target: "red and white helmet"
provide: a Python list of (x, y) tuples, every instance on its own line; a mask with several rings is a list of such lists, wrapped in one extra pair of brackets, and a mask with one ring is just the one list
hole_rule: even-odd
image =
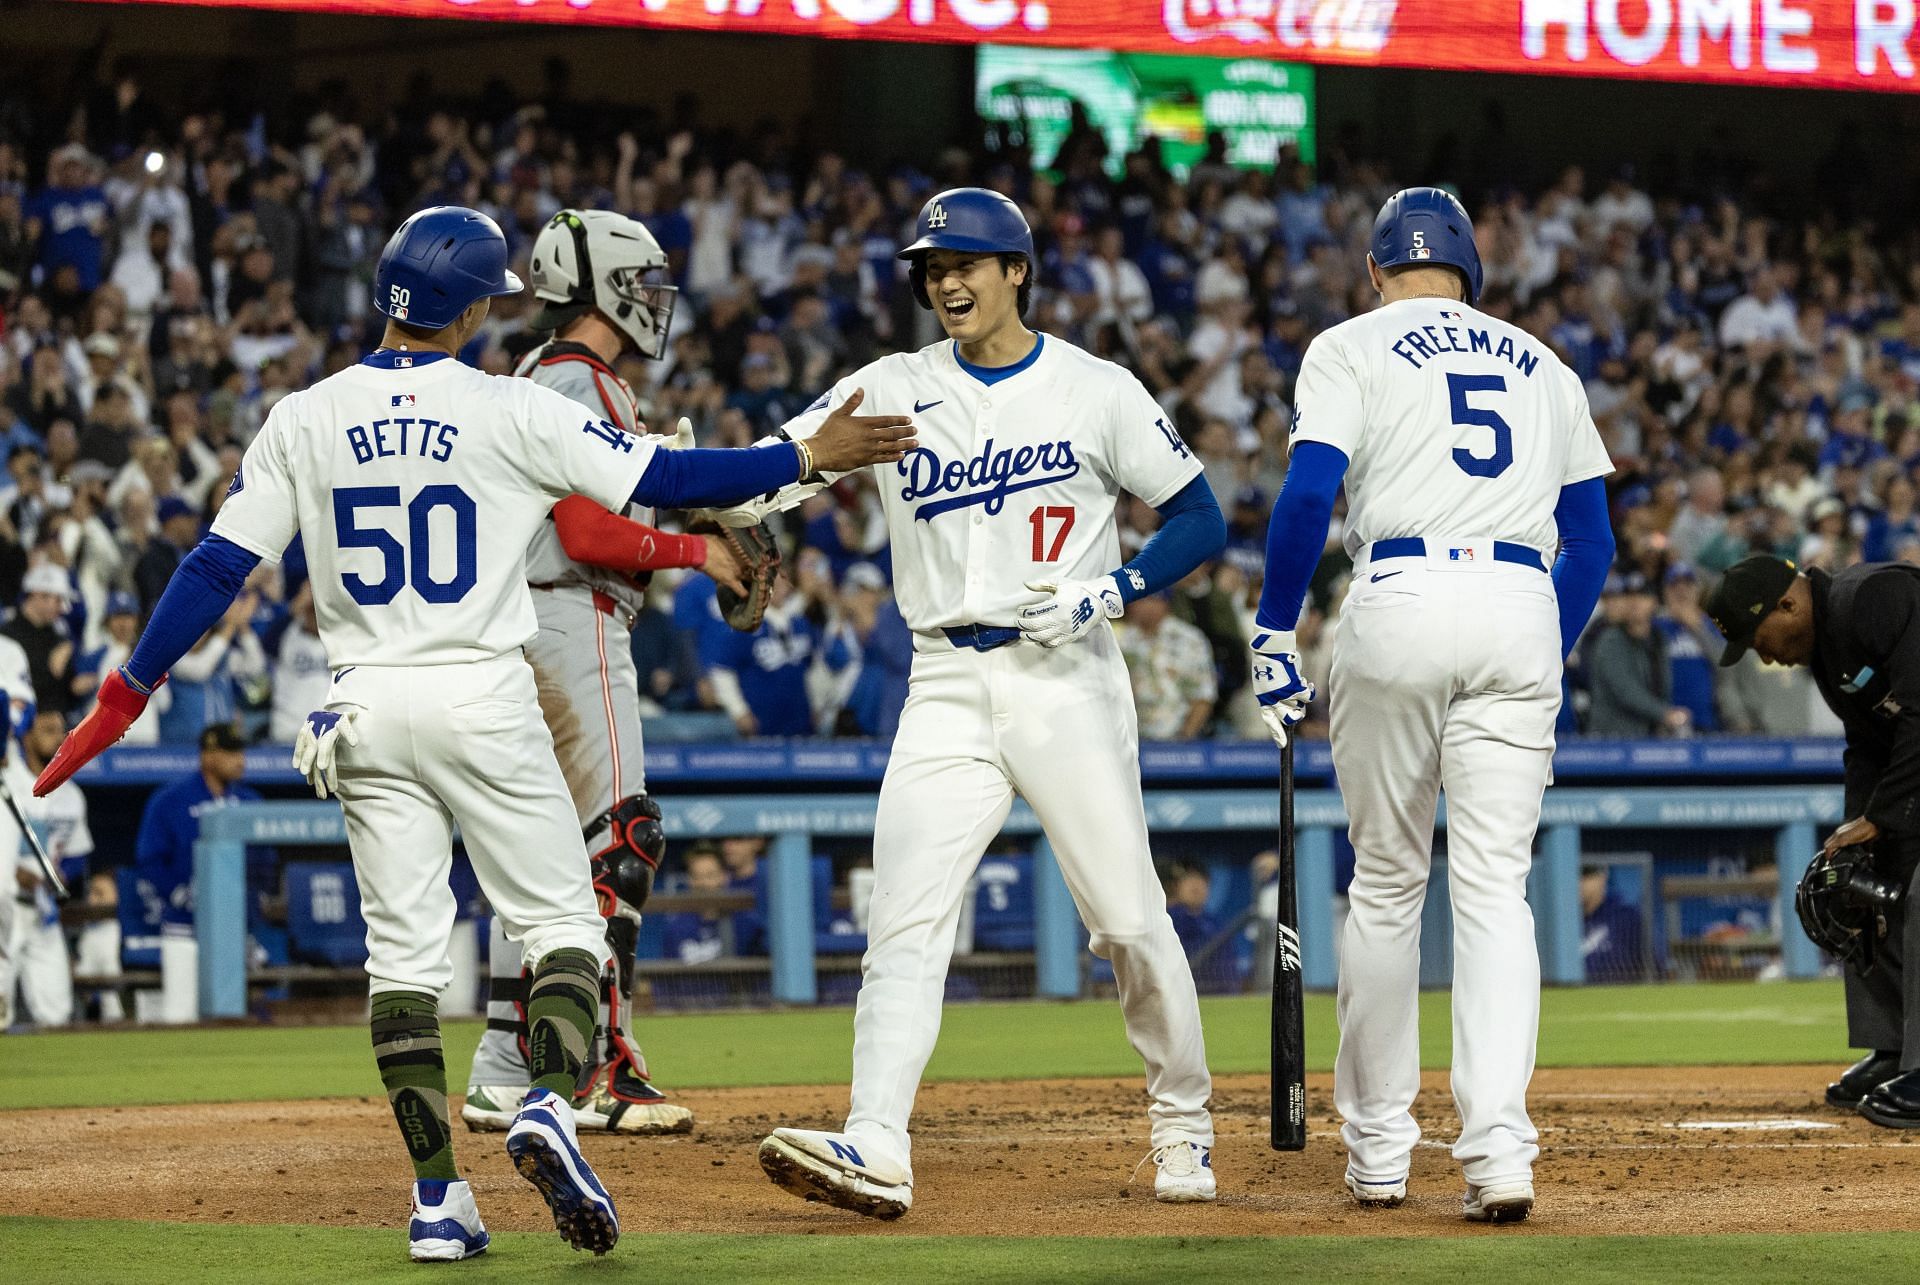
[(612, 211), (563, 209), (553, 216), (533, 244), (529, 276), (535, 297), (541, 305), (530, 323), (537, 330), (555, 330), (587, 309), (597, 310), (629, 339), (640, 354), (656, 360), (664, 354), (678, 290), (675, 286), (645, 283), (646, 274), (667, 267), (667, 257), (651, 233), (640, 222)]

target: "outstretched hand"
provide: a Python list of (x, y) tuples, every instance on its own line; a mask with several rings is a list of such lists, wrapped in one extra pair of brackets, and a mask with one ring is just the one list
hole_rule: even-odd
[(855, 413), (864, 400), (864, 390), (856, 389), (841, 405), (830, 413), (815, 434), (805, 440), (812, 457), (815, 472), (846, 472), (876, 464), (896, 462), (917, 448), (912, 421), (903, 415), (882, 415), (860, 416)]

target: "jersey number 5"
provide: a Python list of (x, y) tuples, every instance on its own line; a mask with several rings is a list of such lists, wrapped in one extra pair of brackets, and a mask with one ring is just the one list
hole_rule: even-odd
[[(1029, 520), (1032, 531), (1032, 561), (1037, 562), (1055, 562), (1059, 560), (1066, 539), (1074, 524), (1075, 510), (1073, 506), (1038, 506), (1031, 512)], [(1061, 524), (1049, 544), (1046, 538), (1046, 524), (1055, 520)]]
[(1486, 457), (1476, 456), (1464, 447), (1456, 447), (1452, 452), (1453, 460), (1461, 470), (1472, 477), (1495, 478), (1505, 472), (1514, 462), (1512, 432), (1509, 425), (1497, 411), (1473, 407), (1466, 401), (1469, 394), (1483, 392), (1505, 392), (1506, 379), (1499, 375), (1471, 375), (1449, 372), (1447, 376), (1453, 421), (1456, 425), (1490, 428), (1493, 432), (1493, 451)]
[[(360, 510), (398, 508), (402, 504), (398, 486), (336, 488), (333, 494), (337, 545), (341, 550), (366, 548), (379, 551), (382, 563), (382, 578), (371, 582), (357, 574), (343, 573), (341, 582), (355, 602), (363, 606), (390, 604), (409, 582), (423, 600), (436, 604), (459, 603), (473, 587), (477, 578), (477, 511), (473, 499), (456, 484), (437, 484), (423, 487), (406, 506), (409, 555), (397, 537), (382, 526), (361, 526), (359, 520)], [(452, 578), (435, 580), (430, 547), (434, 512), (444, 507), (452, 513), (455, 554)]]

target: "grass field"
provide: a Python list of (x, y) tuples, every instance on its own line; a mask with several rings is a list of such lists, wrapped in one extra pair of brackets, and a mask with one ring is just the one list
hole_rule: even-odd
[[(0, 1067), (0, 1100), (15, 1108), (94, 1105), (127, 1105), (355, 1096), (381, 1092), (365, 1027), (227, 1028), (34, 1035), (8, 1040)], [(1834, 982), (1578, 988), (1545, 992), (1538, 1060), (1542, 1066), (1756, 1064), (1845, 1061), (1846, 1051), (1840, 986)], [(643, 1018), (644, 1037), (666, 1082), (686, 1088), (846, 1082), (850, 1076), (852, 1014), (845, 1008)], [(1139, 1061), (1125, 1041), (1117, 1005), (1092, 1002), (960, 1005), (947, 1009), (930, 1080), (1017, 1079), (1137, 1074)], [(1262, 999), (1234, 998), (1203, 1001), (1210, 1067), (1219, 1074), (1265, 1070), (1268, 1058), (1267, 1003)], [(1423, 995), (1421, 1027), (1424, 1066), (1445, 1067), (1452, 1047), (1446, 993)], [(1329, 1071), (1337, 1039), (1331, 996), (1314, 995), (1306, 1003), (1309, 1068)], [(450, 1023), (445, 1032), (449, 1078), (457, 1092), (482, 1028), (479, 1022)], [(126, 1074), (76, 1077), (73, 1067), (124, 1066)]]
[[(499, 1233), (495, 1255), (441, 1271), (501, 1281), (649, 1279), (807, 1282), (856, 1280), (1089, 1281), (1252, 1279), (1427, 1281), (1552, 1279), (1559, 1285), (1657, 1280), (1753, 1282), (1906, 1278), (1914, 1274), (1912, 1238), (1898, 1233), (1862, 1234), (1603, 1237), (1480, 1234), (1439, 1240), (1354, 1236), (1218, 1238), (649, 1235), (636, 1226), (605, 1261), (572, 1254), (551, 1235)], [(230, 1028), (27, 1035), (0, 1044), (0, 1100), (15, 1109), (378, 1095), (366, 1028)], [(1839, 985), (1817, 982), (1555, 990), (1545, 994), (1540, 1049), (1542, 1066), (1834, 1063), (1847, 1059)], [(398, 1258), (392, 1230), (0, 1217), (0, 1257), (22, 1281), (373, 1281), (420, 1278), (421, 1270)], [(837, 1010), (645, 1018), (642, 1030), (670, 1082), (685, 1088), (844, 1083), (849, 1071), (851, 1012)], [(1115, 1004), (970, 1005), (949, 1009), (930, 1079), (983, 1080), (1139, 1074)], [(1222, 999), (1205, 1003), (1210, 1062), (1217, 1073), (1258, 1072), (1267, 1066), (1267, 1007), (1262, 999)], [(1423, 1061), (1444, 1067), (1451, 1046), (1446, 995), (1430, 994), (1422, 1005)], [(1308, 1045), (1315, 1070), (1329, 1068), (1335, 1043), (1331, 997), (1314, 996), (1308, 1004)], [(457, 1092), (481, 1027), (465, 1022), (447, 1029), (449, 1078)]]

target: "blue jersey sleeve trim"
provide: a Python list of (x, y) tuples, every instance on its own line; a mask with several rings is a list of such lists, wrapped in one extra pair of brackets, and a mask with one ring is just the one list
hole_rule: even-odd
[(224, 614), (261, 558), (219, 535), (209, 535), (190, 551), (171, 577), (125, 668), (128, 677), (142, 689), (151, 689)]
[(1114, 574), (1123, 600), (1130, 602), (1142, 596), (1169, 588), (1223, 550), (1227, 536), (1226, 523), (1204, 475), (1196, 477), (1156, 508), (1163, 522), (1136, 555)]
[(799, 453), (791, 444), (782, 441), (752, 448), (704, 448), (656, 450), (633, 491), (632, 501), (647, 507), (670, 509), (732, 506), (798, 481), (800, 472)]
[(1560, 547), (1551, 572), (1558, 602), (1563, 658), (1567, 657), (1591, 618), (1602, 591), (1615, 554), (1615, 541), (1611, 526), (1604, 478), (1593, 478), (1563, 486), (1555, 511)]
[(1350, 461), (1338, 447), (1308, 439), (1294, 445), (1285, 481), (1275, 502), (1268, 532), (1265, 579), (1255, 623), (1264, 630), (1282, 632), (1295, 629), (1310, 583), (1323, 551), (1334, 504)]
[(957, 340), (953, 345), (953, 355), (961, 370), (984, 385), (990, 386), (1019, 374), (1033, 365), (1038, 359), (1043, 349), (1045, 336), (1036, 333), (1034, 346), (1022, 359), (1010, 365), (998, 367), (975, 366), (961, 356)]

